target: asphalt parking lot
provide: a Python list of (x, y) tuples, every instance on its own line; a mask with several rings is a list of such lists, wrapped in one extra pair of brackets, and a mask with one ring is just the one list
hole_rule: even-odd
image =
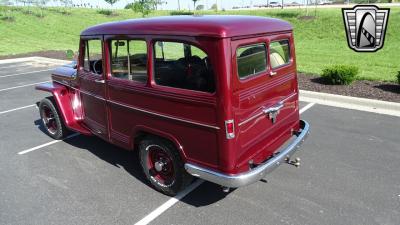
[(339, 224), (400, 224), (400, 118), (386, 115), (301, 102), (301, 107), (306, 107), (301, 116), (310, 123), (312, 132), (296, 156), (301, 158), (302, 165), (298, 168), (288, 165), (283, 165), (265, 178), (267, 182), (259, 182), (224, 194), (219, 186), (206, 182), (196, 181), (199, 186), (182, 198), (172, 199), (153, 190), (144, 179), (135, 154), (118, 148), (95, 137), (75, 136), (63, 141), (55, 142), (44, 133), (40, 123), (38, 111), (33, 104), (49, 94), (34, 90), (34, 84), (50, 80), (50, 70), (61, 64), (41, 59), (28, 61), (0, 63), (0, 224), (136, 224), (144, 224), (149, 221), (153, 224)]

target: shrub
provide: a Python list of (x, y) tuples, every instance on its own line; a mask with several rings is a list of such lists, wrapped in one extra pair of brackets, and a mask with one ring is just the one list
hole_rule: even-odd
[(113, 11), (112, 10), (103, 9), (96, 11), (100, 14), (102, 14), (108, 16), (114, 15)]
[(400, 86), (400, 71), (398, 71), (397, 77), (397, 81)]
[(174, 16), (179, 15), (194, 15), (194, 12), (186, 11), (174, 11), (170, 12), (170, 15)]
[(329, 66), (324, 69), (323, 70), (322, 77), (332, 84), (338, 84), (343, 85), (343, 84), (347, 85), (352, 83), (356, 78), (356, 76), (358, 73), (358, 67), (350, 65), (331, 65), (333, 66)]

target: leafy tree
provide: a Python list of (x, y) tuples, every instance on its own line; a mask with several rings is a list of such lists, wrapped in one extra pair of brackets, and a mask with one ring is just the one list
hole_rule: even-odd
[(111, 5), (111, 7), (119, 0), (104, 0), (105, 2)]
[(156, 9), (157, 5), (161, 4), (161, 1), (157, 0), (137, 0), (133, 2), (132, 6), (132, 10), (137, 13), (141, 13), (143, 18), (144, 17), (146, 16)]
[(210, 9), (213, 10), (217, 11), (218, 9), (218, 8), (217, 4), (213, 4)]
[(199, 5), (196, 7), (196, 11), (197, 10), (199, 11), (204, 10), (205, 6), (204, 8), (204, 5)]

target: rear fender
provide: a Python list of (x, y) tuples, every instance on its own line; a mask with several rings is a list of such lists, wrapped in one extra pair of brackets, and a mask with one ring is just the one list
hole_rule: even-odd
[(66, 86), (53, 82), (49, 82), (47, 83), (43, 83), (35, 86), (35, 89), (52, 93), (52, 94), (57, 105), (57, 108), (63, 119), (65, 126), (70, 129), (86, 135), (90, 135), (91, 133), (89, 130), (80, 124), (80, 120), (82, 119), (82, 115), (77, 115), (72, 108), (71, 100), (76, 98), (74, 91)]
[[(182, 159), (185, 161), (187, 160), (186, 153), (185, 155), (184, 149), (181, 143), (172, 135), (163, 131), (156, 129), (151, 128), (143, 125), (139, 125), (135, 127), (132, 132), (132, 136), (130, 140), (134, 141), (136, 139), (133, 137), (137, 137), (139, 133), (143, 133), (160, 137), (165, 139), (169, 141), (175, 146), (179, 153)], [(132, 143), (131, 145), (132, 149), (134, 145), (138, 143)]]

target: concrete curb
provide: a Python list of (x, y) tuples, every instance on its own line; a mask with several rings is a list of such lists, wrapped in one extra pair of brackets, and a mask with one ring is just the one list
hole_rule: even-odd
[(331, 94), (315, 92), (303, 90), (300, 90), (300, 101), (311, 102), (323, 105), (345, 108), (356, 110), (364, 111), (382, 114), (400, 117), (400, 103), (384, 101), (362, 98), (353, 97)]

